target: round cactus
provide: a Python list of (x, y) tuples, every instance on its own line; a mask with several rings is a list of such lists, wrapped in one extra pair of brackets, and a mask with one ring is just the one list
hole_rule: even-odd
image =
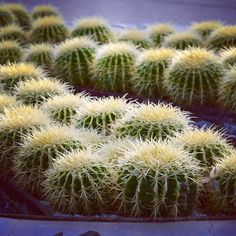
[(29, 79), (36, 79), (44, 77), (43, 72), (40, 68), (35, 67), (33, 64), (27, 63), (21, 62), (23, 63), (13, 63), (5, 65), (0, 66), (0, 85), (1, 89), (6, 91), (7, 92), (12, 93), (14, 88), (17, 84), (17, 83), (21, 81), (25, 81)]
[(222, 26), (224, 27), (220, 27), (211, 33), (208, 39), (205, 44), (205, 46), (209, 49), (213, 49), (217, 51), (218, 51), (225, 48), (236, 47), (236, 26)]
[(174, 48), (179, 50), (183, 50), (188, 48), (189, 47), (194, 47), (201, 46), (202, 43), (201, 38), (198, 34), (191, 32), (178, 32), (170, 35), (165, 38), (162, 45), (165, 47), (169, 47)]
[(145, 50), (139, 57), (137, 61), (136, 71), (135, 75), (132, 79), (133, 87), (134, 91), (139, 95), (155, 97), (157, 96), (162, 97), (164, 88), (163, 87), (163, 81), (164, 73), (170, 61), (174, 55), (175, 51), (171, 49), (166, 48), (161, 48), (159, 49), (153, 49)]
[(5, 107), (16, 106), (17, 104), (16, 98), (12, 96), (4, 94), (1, 94), (0, 92), (0, 113), (2, 113), (3, 112)]
[(1, 150), (0, 163), (1, 168), (0, 169), (1, 174), (5, 174), (10, 172), (11, 170), (13, 160), (23, 139), (24, 135), (28, 135), (33, 129), (48, 125), (49, 121), (47, 115), (39, 109), (28, 106), (24, 106), (12, 107), (6, 107), (1, 115), (0, 120), (0, 146)]
[(72, 123), (72, 120), (75, 114), (76, 114), (76, 110), (84, 104), (89, 98), (83, 94), (75, 94), (77, 95), (71, 94), (65, 94), (67, 95), (57, 96), (53, 96), (52, 98), (48, 99), (46, 103), (43, 105), (43, 109), (49, 114), (52, 119), (53, 120), (62, 124), (69, 125)]
[(10, 25), (14, 23), (14, 16), (5, 5), (0, 5), (0, 26), (3, 27), (7, 25)]
[(155, 47), (160, 47), (162, 44), (165, 38), (166, 37), (171, 34), (174, 33), (174, 28), (169, 24), (154, 24), (149, 27), (149, 36), (152, 42)]
[(128, 216), (144, 216), (149, 217), (166, 216), (171, 217), (191, 215), (196, 202), (199, 183), (199, 173), (198, 161), (193, 159), (190, 155), (181, 148), (171, 143), (151, 141), (145, 141), (147, 142), (134, 143), (134, 145), (119, 158), (117, 166), (115, 166), (117, 172), (117, 184), (114, 189), (118, 189), (118, 196), (115, 205), (118, 205), (121, 213)]
[(31, 79), (24, 81), (19, 82), (16, 87), (14, 93), (17, 99), (22, 103), (28, 105), (40, 105), (44, 102), (49, 98), (56, 95), (61, 95), (65, 94), (69, 92), (69, 86), (66, 84), (64, 84), (57, 80), (49, 78), (43, 78), (41, 79)]
[(228, 69), (232, 66), (235, 66), (236, 64), (236, 47), (229, 47), (231, 48), (227, 48), (220, 51), (220, 55), (221, 59), (223, 65)]
[(22, 49), (16, 41), (3, 41), (1, 42), (0, 43), (0, 64), (6, 64), (10, 62), (20, 62), (22, 59), (23, 55), (23, 51)]
[(59, 77), (65, 80), (70, 82), (74, 85), (87, 85), (90, 83), (91, 71), (91, 66), (95, 56), (95, 49), (96, 45), (93, 41), (88, 38), (84, 37), (70, 39), (60, 44), (57, 50), (54, 68)]
[(76, 127), (88, 128), (97, 130), (101, 133), (102, 133), (106, 134), (110, 132), (110, 126), (114, 123), (116, 119), (120, 118), (131, 106), (132, 105), (127, 103), (127, 102), (128, 101), (123, 98), (118, 98), (111, 97), (107, 98), (103, 98), (90, 101), (87, 102), (82, 105), (77, 111), (77, 113), (75, 119), (75, 123)]
[(44, 184), (45, 185), (46, 197), (54, 211), (71, 214), (91, 214), (102, 213), (107, 204), (109, 198), (108, 191), (108, 186), (110, 174), (107, 165), (95, 154), (88, 150), (80, 150), (65, 154), (55, 160), (52, 167), (47, 171), (47, 178)]
[(222, 27), (222, 23), (218, 21), (202, 21), (204, 22), (200, 22), (194, 23), (192, 24), (190, 29), (194, 32), (198, 33), (203, 39), (209, 38), (207, 37), (215, 30), (221, 27)]
[(122, 118), (117, 120), (113, 126), (112, 133), (117, 137), (126, 137), (128, 136), (136, 138), (149, 139), (153, 138), (158, 139), (165, 139), (175, 135), (177, 132), (181, 132), (189, 127), (190, 121), (188, 114), (186, 112), (182, 112), (179, 108), (171, 106), (170, 104), (162, 104), (164, 103), (155, 104), (149, 103), (151, 104), (141, 104), (137, 107), (134, 107), (127, 112), (125, 114)]
[(97, 87), (103, 90), (114, 92), (126, 92), (131, 90), (131, 79), (134, 75), (135, 71), (135, 61), (137, 54), (136, 48), (132, 45), (125, 42), (121, 42), (117, 43), (111, 43), (103, 46), (99, 48), (96, 57), (94, 65), (94, 78)]
[(114, 40), (114, 37), (112, 32), (111, 30), (104, 19), (95, 17), (87, 17), (89, 18), (84, 18), (80, 19), (73, 30), (71, 34), (72, 37), (88, 36), (90, 37), (95, 41), (100, 44), (104, 44)]
[(9, 26), (2, 27), (0, 30), (0, 41), (13, 40), (17, 41), (21, 46), (25, 46), (26, 42), (27, 44), (27, 39), (25, 34), (23, 30), (18, 26), (14, 25), (7, 25)]
[(129, 42), (133, 44), (139, 49), (145, 49), (150, 47), (149, 42), (146, 37), (144, 32), (143, 32), (139, 30), (134, 29), (130, 29), (123, 32), (122, 33), (119, 38), (120, 41), (125, 41)]
[(64, 22), (61, 17), (55, 16), (50, 16), (46, 17), (40, 18), (33, 22), (33, 27), (31, 33), (31, 39), (32, 43), (46, 43), (57, 44), (63, 41), (67, 38), (68, 34), (68, 31), (65, 25), (64, 26)]
[(51, 126), (39, 129), (32, 132), (33, 133), (27, 136), (22, 144), (19, 148), (19, 152), (14, 159), (13, 164), (13, 170), (15, 179), (19, 186), (25, 189), (29, 190), (36, 195), (41, 195), (43, 192), (42, 182), (45, 180), (45, 171), (49, 169), (52, 165), (53, 161), (62, 153), (66, 153), (73, 150), (83, 148), (76, 135), (77, 131), (76, 129), (60, 126)]
[(200, 104), (215, 104), (217, 91), (219, 86), (220, 78), (223, 73), (223, 69), (221, 64), (216, 56), (211, 52), (205, 49), (195, 48), (191, 48), (180, 53), (175, 56), (172, 61), (168, 69), (165, 77), (164, 84), (172, 99), (179, 103), (183, 103), (187, 105)]
[(53, 66), (54, 58), (53, 49), (51, 45), (50, 44), (42, 43), (41, 44), (37, 44), (31, 45), (27, 51), (25, 58), (26, 63), (27, 62), (30, 62), (36, 65), (37, 66), (41, 66), (47, 73), (52, 74), (53, 74)]
[(53, 5), (48, 4), (44, 4), (42, 5), (38, 5), (33, 8), (32, 13), (32, 19), (34, 20), (38, 20), (36, 19), (41, 18), (51, 16), (59, 16), (59, 14), (57, 10)]

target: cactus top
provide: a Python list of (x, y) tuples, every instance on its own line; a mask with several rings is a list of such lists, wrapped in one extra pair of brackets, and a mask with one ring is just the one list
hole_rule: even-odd
[(123, 31), (120, 37), (121, 39), (130, 40), (147, 40), (147, 36), (146, 38), (145, 33), (139, 30), (135, 29), (128, 29), (130, 30)]
[(19, 45), (16, 41), (10, 40), (6, 40), (8, 41), (4, 41), (0, 42), (0, 50), (5, 50), (13, 48), (16, 48), (21, 47)]
[(222, 171), (222, 174), (227, 174), (225, 173), (229, 174), (233, 172), (236, 173), (236, 151), (234, 151), (236, 150), (232, 151), (230, 155), (225, 156), (225, 158), (219, 159), (218, 163), (216, 165), (216, 170), (218, 173), (219, 175)]
[(41, 4), (43, 5), (38, 5), (33, 8), (32, 13), (33, 15), (41, 12), (45, 12), (54, 13), (56, 16), (58, 13), (56, 9), (53, 5), (49, 4)]
[(40, 53), (43, 52), (52, 52), (52, 50), (53, 50), (51, 45), (46, 43), (39, 43), (41, 44), (36, 44), (30, 45), (29, 50), (28, 48), (27, 53), (34, 54)]
[(57, 16), (46, 16), (48, 17), (39, 18), (33, 22), (33, 29), (38, 28), (44, 27), (48, 27), (58, 25), (64, 25), (64, 21), (61, 17)]
[(236, 60), (236, 47), (229, 47), (231, 48), (227, 48), (220, 51), (220, 56), (222, 59), (222, 61), (226, 61), (232, 59), (230, 58), (235, 58)]
[(211, 33), (210, 38), (214, 39), (217, 38), (232, 37), (236, 37), (236, 26), (232, 25), (233, 26), (224, 26), (219, 28), (212, 32), (212, 35)]
[(22, 11), (27, 12), (27, 10), (23, 4), (17, 3), (8, 3), (6, 6), (8, 9), (14, 12), (15, 11)]
[(0, 8), (1, 15), (2, 13), (11, 14), (10, 11), (10, 9), (6, 6), (8, 5), (2, 5), (1, 3)]
[(222, 81), (223, 83), (226, 82), (236, 82), (236, 65), (235, 65), (231, 67), (230, 68), (230, 69), (226, 71), (225, 75), (224, 76)]
[(89, 28), (102, 27), (106, 26), (105, 27), (107, 26), (107, 22), (102, 18), (96, 17), (89, 17), (85, 18), (79, 19), (77, 23), (76, 24), (76, 28), (86, 28), (84, 29)]
[(18, 26), (16, 25), (7, 25), (9, 26), (2, 27), (0, 30), (0, 37), (6, 35), (10, 34), (14, 32), (18, 32), (22, 34), (24, 34), (23, 30)]
[(173, 33), (174, 31), (174, 27), (173, 29), (172, 25), (168, 24), (153, 24), (155, 25), (151, 25), (149, 28), (149, 31), (151, 35), (160, 34)]
[(210, 30), (212, 31), (222, 26), (222, 23), (219, 21), (205, 21), (201, 22), (194, 23), (191, 25), (191, 29), (198, 31), (203, 31)]
[(194, 39), (200, 42), (201, 42), (201, 37), (195, 33), (193, 32), (188, 31), (186, 32), (177, 32), (172, 34), (165, 38), (164, 44), (167, 45), (180, 41), (190, 40)]
[(16, 98), (12, 96), (4, 94), (0, 94), (0, 111), (3, 107), (7, 106), (11, 106), (16, 105), (17, 101), (16, 103)]

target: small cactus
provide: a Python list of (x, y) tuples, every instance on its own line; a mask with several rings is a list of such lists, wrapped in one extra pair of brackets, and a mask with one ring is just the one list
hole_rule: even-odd
[(112, 128), (112, 133), (117, 137), (121, 137), (121, 138), (129, 136), (134, 138), (151, 139), (161, 139), (163, 140), (172, 136), (175, 136), (176, 132), (181, 132), (188, 128), (189, 128), (190, 122), (189, 116), (186, 112), (182, 112), (179, 108), (171, 106), (170, 104), (159, 103), (159, 104), (151, 104), (141, 104), (137, 107), (135, 107), (124, 114), (124, 116), (116, 121)]
[(0, 116), (0, 146), (1, 150), (0, 161), (0, 173), (4, 175), (11, 172), (12, 163), (14, 158), (23, 139), (23, 135), (28, 135), (33, 129), (48, 125), (49, 121), (47, 116), (45, 113), (38, 109), (30, 106), (26, 106), (22, 105), (17, 107), (6, 107), (3, 112)]
[(201, 38), (198, 34), (191, 32), (178, 32), (170, 35), (165, 38), (162, 45), (165, 47), (170, 47), (178, 50), (182, 50), (186, 49), (190, 47), (196, 47), (201, 46), (202, 43)]
[(134, 75), (135, 71), (135, 64), (136, 60), (137, 52), (136, 48), (132, 45), (128, 43), (124, 42), (117, 43), (110, 43), (103, 46), (99, 48), (96, 57), (94, 65), (94, 79), (97, 87), (103, 90), (114, 92), (126, 92), (131, 90), (131, 79)]
[(42, 5), (38, 5), (33, 8), (32, 13), (32, 19), (34, 20), (38, 20), (36, 19), (41, 18), (51, 16), (59, 16), (59, 14), (56, 8), (53, 6), (49, 4), (44, 4)]
[(13, 62), (20, 62), (22, 59), (23, 55), (23, 51), (22, 49), (16, 41), (3, 41), (1, 42), (0, 43), (0, 63), (1, 65)]
[(16, 98), (13, 96), (8, 95), (1, 93), (0, 94), (0, 114), (4, 112), (4, 109), (5, 107), (16, 106), (17, 104)]
[(9, 10), (6, 6), (1, 4), (0, 7), (0, 27), (2, 27), (13, 24), (14, 22), (14, 15)]
[(79, 151), (75, 151), (61, 156), (55, 160), (52, 167), (48, 171), (46, 181), (44, 182), (46, 195), (46, 198), (55, 212), (59, 212), (71, 214), (90, 214), (103, 213), (109, 199), (108, 190), (108, 185), (110, 176), (108, 166), (97, 155), (88, 150), (81, 150)]
[(199, 172), (198, 162), (195, 160), (186, 152), (182, 148), (170, 143), (159, 141), (148, 141), (138, 143), (134, 142), (133, 146), (121, 156), (115, 168), (117, 173), (117, 184), (113, 185), (118, 191), (118, 198), (115, 194), (116, 201), (114, 205), (118, 205), (120, 213), (126, 216), (142, 216), (155, 218), (159, 216), (171, 217), (184, 216), (188, 216), (192, 214), (196, 202), (199, 183)]
[(172, 62), (169, 67), (165, 76), (164, 84), (167, 90), (174, 101), (188, 105), (199, 104), (215, 104), (217, 92), (219, 85), (220, 79), (223, 73), (223, 69), (221, 64), (216, 56), (211, 52), (205, 49), (197, 48), (191, 48), (178, 54), (173, 58)]
[(225, 48), (236, 47), (236, 26), (222, 26), (224, 27), (220, 27), (212, 32), (208, 38), (208, 39), (205, 44), (205, 45), (208, 49), (212, 49), (218, 51)]
[(17, 41), (21, 46), (25, 46), (27, 42), (27, 40), (26, 36), (24, 32), (19, 26), (13, 25), (7, 25), (9, 26), (2, 27), (0, 30), (0, 41), (13, 40)]
[(164, 88), (163, 85), (163, 81), (164, 73), (170, 61), (174, 55), (175, 51), (171, 49), (166, 48), (161, 48), (159, 49), (152, 49), (146, 50), (138, 57), (135, 76), (132, 79), (133, 86), (133, 90), (139, 95), (154, 97), (158, 97), (156, 96), (162, 97)]
[(123, 98), (119, 98), (109, 97), (107, 98), (103, 98), (90, 101), (89, 101), (85, 103), (77, 110), (77, 114), (75, 118), (75, 123), (76, 127), (88, 128), (98, 130), (99, 133), (109, 134), (111, 125), (127, 111), (131, 105), (126, 102), (128, 101)]
[(21, 62), (22, 63), (13, 63), (5, 65), (0, 66), (0, 85), (1, 89), (5, 91), (5, 92), (12, 93), (14, 88), (17, 84), (17, 83), (21, 81), (25, 81), (29, 79), (36, 79), (44, 77), (43, 72), (40, 68), (34, 66), (33, 64)]
[(134, 29), (130, 29), (123, 32), (122, 33), (119, 38), (120, 41), (125, 41), (129, 42), (133, 44), (139, 49), (146, 49), (150, 47), (149, 42), (146, 37), (144, 32), (143, 32), (139, 30)]
[(223, 65), (228, 69), (232, 66), (235, 66), (236, 64), (236, 47), (229, 47), (231, 48), (227, 48), (220, 51), (220, 57)]
[(33, 22), (33, 27), (31, 33), (31, 42), (34, 43), (46, 43), (57, 44), (63, 41), (67, 38), (68, 34), (68, 31), (61, 17), (49, 16), (47, 17), (39, 18)]
[(71, 36), (74, 37), (86, 36), (90, 37), (96, 42), (100, 44), (103, 44), (113, 41), (114, 37), (112, 32), (111, 30), (104, 19), (95, 17), (90, 17), (86, 18), (83, 18), (79, 20), (75, 27), (72, 31)]
[(95, 51), (96, 45), (93, 41), (86, 37), (81, 37), (79, 38), (70, 39), (60, 44), (57, 49), (54, 68), (58, 76), (64, 80), (70, 82), (74, 85), (87, 85), (90, 83), (91, 71), (91, 66), (93, 62), (95, 55)]
[(165, 38), (166, 37), (171, 34), (174, 33), (174, 28), (169, 24), (155, 24), (150, 26), (148, 32), (149, 30), (149, 36), (151, 40), (154, 47), (160, 47), (162, 44)]
[(67, 84), (64, 84), (57, 80), (53, 79), (45, 78), (41, 78), (43, 79), (31, 79), (24, 81), (19, 82), (16, 87), (14, 93), (17, 99), (22, 103), (26, 105), (40, 105), (48, 99), (53, 96), (57, 95), (61, 95), (65, 94), (69, 92), (69, 88)]
[(19, 148), (19, 151), (15, 158), (13, 162), (13, 170), (15, 179), (19, 186), (20, 186), (24, 189), (28, 189), (29, 190), (36, 195), (41, 195), (43, 192), (42, 182), (45, 180), (45, 171), (51, 167), (53, 162), (61, 153), (65, 153), (73, 150), (83, 148), (76, 135), (77, 131), (76, 129), (60, 126), (51, 126), (39, 129), (34, 131), (24, 139), (24, 141)]

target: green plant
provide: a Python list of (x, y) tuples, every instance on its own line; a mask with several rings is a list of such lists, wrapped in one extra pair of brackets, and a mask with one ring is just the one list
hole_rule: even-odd
[(223, 73), (222, 65), (219, 61), (218, 57), (211, 52), (205, 49), (197, 48), (191, 48), (176, 55), (173, 59), (166, 73), (164, 84), (171, 98), (179, 103), (183, 103), (187, 105), (200, 104), (211, 104), (216, 102), (216, 97), (219, 86), (220, 79)]
[(17, 102), (15, 97), (11, 96), (6, 94), (0, 93), (0, 115), (3, 112), (5, 107), (8, 107), (17, 105)]
[(14, 17), (13, 15), (6, 6), (1, 4), (0, 7), (0, 26), (3, 27), (7, 25), (13, 24), (14, 22)]
[(113, 34), (111, 30), (104, 19), (95, 17), (87, 17), (89, 18), (84, 18), (80, 19), (73, 30), (72, 29), (71, 36), (74, 37), (87, 36), (92, 38), (95, 41), (100, 44), (104, 44), (114, 40), (114, 38)]
[(149, 36), (152, 42), (154, 47), (160, 47), (162, 44), (166, 36), (167, 37), (169, 35), (174, 33), (174, 28), (169, 24), (153, 24), (155, 25), (151, 25), (148, 30), (149, 32)]
[(110, 174), (106, 163), (95, 154), (88, 150), (81, 150), (65, 154), (60, 157), (54, 162), (52, 167), (48, 171), (46, 180), (44, 184), (45, 186), (46, 198), (55, 212), (61, 212), (71, 214), (94, 214), (103, 212), (109, 199), (108, 190), (108, 186)]
[(236, 47), (229, 47), (231, 48), (227, 48), (220, 51), (220, 57), (223, 65), (228, 69), (230, 69), (231, 66), (235, 66), (236, 64)]
[(33, 24), (32, 30), (30, 36), (32, 44), (33, 43), (46, 43), (57, 44), (63, 41), (67, 38), (68, 34), (68, 31), (64, 23), (63, 19), (57, 16), (50, 16), (46, 17), (40, 18), (34, 21)]
[(16, 41), (3, 41), (1, 42), (0, 43), (0, 64), (6, 64), (10, 62), (20, 62), (22, 59), (23, 55), (23, 51), (22, 49)]
[(153, 217), (154, 219), (158, 216), (173, 217), (191, 215), (196, 202), (198, 190), (200, 173), (197, 160), (195, 160), (186, 152), (181, 148), (169, 142), (169, 143), (161, 141), (145, 141), (147, 142), (134, 143), (132, 147), (122, 155), (120, 157), (116, 166), (115, 167), (117, 174), (115, 189), (118, 193), (115, 194), (115, 206), (119, 205), (119, 212), (123, 213), (126, 216), (138, 216)]
[(81, 37), (79, 38), (70, 39), (60, 44), (57, 50), (54, 68), (58, 76), (64, 80), (70, 82), (74, 85), (87, 85), (90, 83), (91, 71), (91, 66), (93, 62), (95, 55), (95, 51), (96, 45), (93, 41), (86, 37)]
[(134, 75), (135, 71), (135, 67), (136, 57), (138, 52), (134, 46), (126, 42), (121, 42), (117, 43), (111, 43), (104, 45), (98, 49), (95, 60), (93, 72), (94, 74), (94, 78), (96, 85), (99, 89), (104, 90), (111, 92), (128, 92), (131, 88), (131, 79)]
[(51, 16), (59, 16), (59, 13), (58, 12), (54, 6), (49, 4), (44, 4), (42, 5), (38, 5), (33, 8), (32, 13), (32, 19), (34, 20), (38, 20), (36, 19), (41, 18)]
[(117, 119), (115, 123), (112, 128), (112, 133), (117, 137), (125, 137), (129, 136), (134, 138), (151, 139), (161, 139), (163, 140), (172, 136), (175, 136), (176, 132), (181, 132), (189, 127), (190, 121), (188, 113), (180, 111), (182, 110), (169, 104), (160, 103), (158, 104), (148, 103), (150, 104), (142, 104), (127, 111), (121, 119)]
[(161, 48), (159, 49), (151, 49), (143, 51), (141, 55), (138, 57), (135, 76), (132, 78), (133, 90), (139, 95), (149, 96), (154, 97), (158, 97), (156, 96), (163, 97), (164, 93), (163, 81), (164, 73), (170, 61), (175, 54), (174, 50), (167, 48)]

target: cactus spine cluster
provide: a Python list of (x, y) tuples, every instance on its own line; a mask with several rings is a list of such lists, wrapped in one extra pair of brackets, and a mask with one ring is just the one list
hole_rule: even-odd
[(3, 27), (7, 25), (13, 24), (14, 22), (14, 17), (13, 15), (7, 7), (3, 5), (0, 5), (0, 26)]
[(16, 106), (17, 104), (16, 98), (12, 96), (6, 94), (0, 93), (0, 114), (4, 112), (4, 108), (7, 107)]
[(236, 65), (236, 47), (229, 47), (231, 48), (227, 48), (220, 51), (220, 55), (221, 59), (223, 65), (228, 69), (232, 66)]
[(78, 38), (70, 39), (60, 44), (57, 50), (57, 54), (55, 60), (55, 64), (54, 68), (57, 73), (59, 77), (66, 81), (70, 82), (74, 85), (82, 85), (87, 86), (91, 81), (90, 76), (91, 78), (91, 68), (95, 55), (95, 51), (96, 45), (93, 41), (86, 37), (82, 37)]
[(39, 5), (34, 7), (32, 11), (32, 19), (34, 20), (38, 20), (36, 19), (41, 18), (51, 16), (59, 16), (59, 14), (55, 7), (49, 4), (45, 4), (43, 5)]

